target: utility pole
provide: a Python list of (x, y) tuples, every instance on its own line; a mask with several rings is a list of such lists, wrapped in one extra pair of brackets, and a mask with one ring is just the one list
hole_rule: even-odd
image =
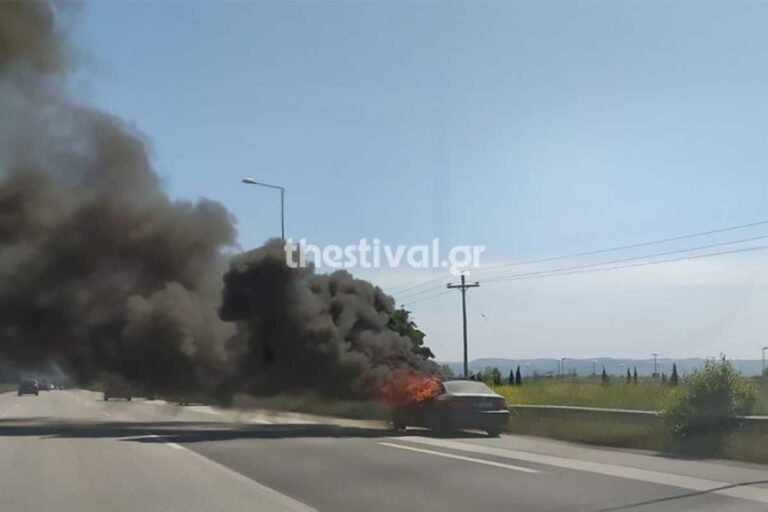
[(458, 289), (461, 291), (462, 301), (463, 329), (463, 341), (464, 357), (463, 361), (464, 379), (469, 378), (468, 363), (467, 327), (466, 302), (466, 291), (470, 288), (479, 287), (479, 283), (475, 282), (470, 284), (466, 284), (465, 275), (461, 274), (461, 284), (447, 284), (447, 289)]

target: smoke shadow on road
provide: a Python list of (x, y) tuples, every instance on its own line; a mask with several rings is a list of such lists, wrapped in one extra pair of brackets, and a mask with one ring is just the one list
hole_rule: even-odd
[[(199, 421), (95, 422), (74, 421), (70, 422), (41, 422), (39, 418), (31, 419), (20, 418), (0, 420), (0, 437), (37, 437), (43, 439), (68, 438), (72, 439), (109, 438), (130, 442), (151, 443), (163, 443), (172, 442), (180, 444), (251, 439), (271, 440), (293, 438), (370, 438), (422, 436), (431, 434), (427, 431), (414, 431), (403, 434), (397, 434), (384, 426), (347, 426), (328, 424), (304, 423), (239, 424)], [(447, 435), (447, 437), (470, 438), (481, 438), (486, 436), (476, 433), (459, 431)]]

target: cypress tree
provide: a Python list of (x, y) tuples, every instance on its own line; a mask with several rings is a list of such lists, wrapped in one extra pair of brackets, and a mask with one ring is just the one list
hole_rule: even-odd
[(676, 363), (673, 363), (673, 366), (672, 373), (669, 380), (670, 385), (675, 386), (677, 386), (679, 382), (679, 378)]
[(638, 374), (635, 366), (633, 369), (633, 377), (632, 379), (634, 384), (637, 384), (638, 382)]
[(518, 364), (516, 371), (515, 379), (515, 383), (517, 386), (521, 386), (522, 384), (522, 379), (520, 370), (520, 366)]

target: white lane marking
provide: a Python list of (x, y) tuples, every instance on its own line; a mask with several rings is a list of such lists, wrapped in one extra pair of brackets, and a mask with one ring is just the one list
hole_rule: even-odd
[(529, 468), (480, 459), (436, 451), (405, 446), (393, 443), (379, 442), (379, 445), (405, 450), (433, 455), (458, 460), (476, 463), (534, 474), (542, 473), (541, 471)]
[(714, 494), (764, 503), (768, 503), (768, 489), (748, 485), (718, 489), (722, 487), (733, 486), (735, 483), (700, 478), (665, 472), (618, 465), (552, 456), (510, 449), (486, 446), (454, 441), (417, 437), (391, 438), (400, 441), (417, 443), (479, 454), (484, 454), (574, 470), (583, 471), (621, 478), (698, 491), (710, 491)]
[(112, 417), (112, 414), (108, 412), (104, 412), (103, 410), (102, 415), (103, 415), (107, 417)]
[[(222, 415), (225, 413), (212, 409), (205, 409), (199, 408), (191, 409), (193, 408), (186, 409), (185, 407), (185, 409), (190, 411), (203, 413), (217, 415)], [(193, 407), (191, 406), (186, 406), (189, 407)], [(181, 407), (183, 406), (178, 406)]]
[[(231, 477), (249, 485), (262, 495), (257, 502), (263, 510), (272, 510), (265, 501), (266, 500), (278, 505), (280, 509), (295, 512), (318, 512), (317, 510), (301, 502), (244, 475), (226, 466), (185, 447), (176, 443), (167, 441), (163, 443), (174, 449), (182, 451), (198, 460), (206, 463)], [(165, 439), (162, 435), (152, 434), (147, 436), (161, 440)]]

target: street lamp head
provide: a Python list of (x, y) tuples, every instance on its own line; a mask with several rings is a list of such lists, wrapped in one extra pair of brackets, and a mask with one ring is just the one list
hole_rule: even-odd
[(252, 178), (248, 177), (242, 179), (242, 182), (248, 184), (259, 184), (259, 182)]

